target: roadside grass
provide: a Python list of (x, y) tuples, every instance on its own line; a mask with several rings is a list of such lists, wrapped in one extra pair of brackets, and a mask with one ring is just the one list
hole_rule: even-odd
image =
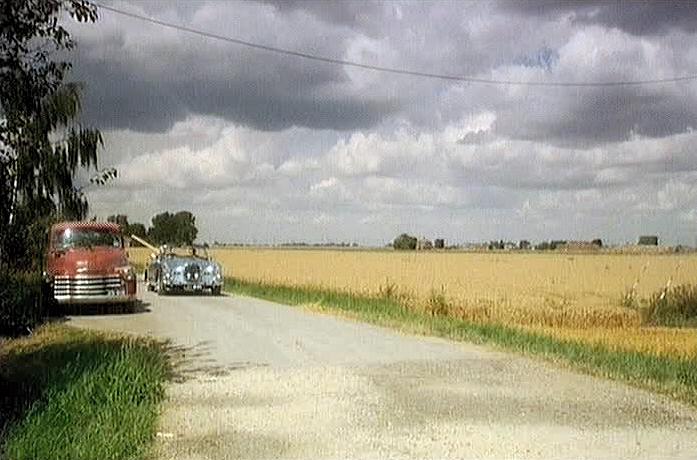
[(636, 351), (618, 350), (599, 344), (591, 344), (576, 340), (555, 338), (542, 333), (498, 324), (474, 323), (436, 313), (441, 309), (421, 312), (406, 308), (397, 299), (389, 296), (377, 297), (365, 297), (318, 288), (292, 287), (226, 278), (225, 289), (230, 292), (288, 304), (305, 306), (315, 310), (327, 311), (374, 324), (398, 329), (404, 332), (442, 337), (454, 340), (493, 345), (501, 349), (527, 355), (535, 356), (591, 374), (624, 381), (632, 385), (668, 395), (697, 407), (697, 358), (658, 356)]
[(642, 315), (647, 323), (667, 326), (680, 327), (697, 327), (697, 285), (691, 285), (687, 284), (668, 288), (651, 296), (643, 309), (641, 309)]
[(0, 342), (0, 457), (9, 460), (37, 459), (138, 459), (146, 457), (155, 434), (159, 403), (164, 397), (164, 383), (171, 371), (162, 344), (152, 340), (87, 331), (55, 324), (39, 328), (32, 336)]

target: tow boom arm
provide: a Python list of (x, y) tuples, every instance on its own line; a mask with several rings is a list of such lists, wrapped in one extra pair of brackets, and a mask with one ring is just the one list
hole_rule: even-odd
[(131, 238), (140, 243), (152, 251), (156, 254), (160, 252), (160, 250), (143, 239), (135, 235), (131, 235)]

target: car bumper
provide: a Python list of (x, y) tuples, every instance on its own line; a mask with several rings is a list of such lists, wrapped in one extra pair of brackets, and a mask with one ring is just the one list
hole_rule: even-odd
[(219, 283), (210, 284), (200, 283), (165, 283), (164, 287), (169, 290), (179, 290), (195, 292), (212, 289), (222, 285)]
[(135, 295), (69, 295), (65, 296), (53, 296), (58, 304), (96, 304), (119, 303), (126, 303), (135, 302), (137, 298)]

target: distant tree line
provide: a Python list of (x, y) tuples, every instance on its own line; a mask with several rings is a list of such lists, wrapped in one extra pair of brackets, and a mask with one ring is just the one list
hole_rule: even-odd
[[(198, 233), (195, 216), (190, 211), (180, 211), (175, 213), (165, 212), (153, 216), (151, 220), (151, 225), (148, 229), (143, 223), (130, 223), (127, 216), (121, 214), (108, 216), (107, 221), (120, 225), (123, 231), (127, 236), (134, 235), (141, 237), (156, 245), (166, 244), (176, 246), (183, 246), (192, 244), (196, 238)], [(141, 245), (136, 241), (131, 241), (134, 246)]]
[(354, 242), (332, 242), (312, 243), (301, 241), (302, 242), (291, 241), (280, 243), (276, 246), (283, 247), (336, 247), (343, 248), (354, 247), (358, 247), (358, 243)]
[[(543, 241), (534, 245), (528, 240), (513, 241), (495, 240), (476, 246), (482, 249), (495, 250), (529, 250), (533, 249), (539, 251), (550, 250), (554, 250), (571, 247), (579, 248), (584, 247), (590, 247), (603, 248), (603, 243), (601, 239), (597, 238), (590, 241), (577, 241), (557, 240)], [(420, 239), (406, 233), (402, 233), (387, 245), (397, 250), (444, 249), (446, 248), (444, 239), (438, 238), (432, 241), (424, 238)], [(658, 244), (650, 237), (644, 237), (639, 244)], [(448, 246), (448, 248), (456, 248), (460, 246)]]

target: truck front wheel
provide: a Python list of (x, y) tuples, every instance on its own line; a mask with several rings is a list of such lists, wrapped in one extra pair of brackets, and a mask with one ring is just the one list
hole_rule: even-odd
[(54, 297), (53, 292), (53, 287), (51, 281), (47, 280), (43, 280), (41, 285), (42, 295), (41, 299), (43, 312), (48, 316), (56, 315), (61, 313), (58, 303)]

